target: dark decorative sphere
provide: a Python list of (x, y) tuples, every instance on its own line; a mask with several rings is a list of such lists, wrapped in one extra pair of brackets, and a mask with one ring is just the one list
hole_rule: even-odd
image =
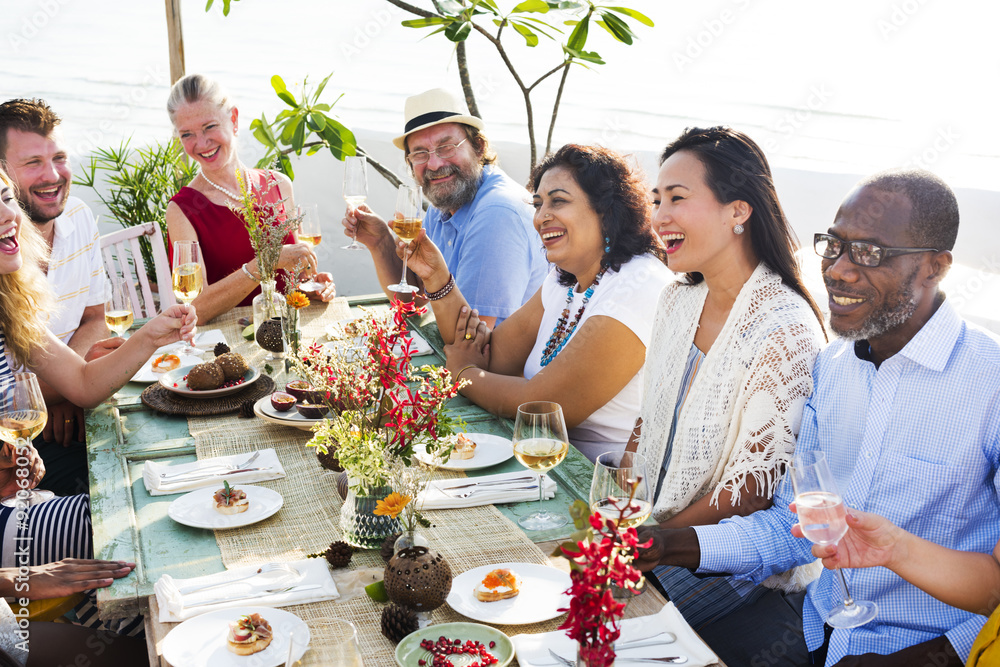
[(449, 565), (442, 555), (425, 547), (417, 546), (402, 550), (391, 559), (385, 570), (384, 581), (388, 597), (395, 603), (406, 606), (421, 612), (434, 610), (443, 604), (451, 589), (452, 581), (452, 573)]
[(273, 353), (279, 353), (284, 352), (281, 319), (276, 317), (265, 322), (261, 323), (256, 332), (256, 342), (262, 348)]

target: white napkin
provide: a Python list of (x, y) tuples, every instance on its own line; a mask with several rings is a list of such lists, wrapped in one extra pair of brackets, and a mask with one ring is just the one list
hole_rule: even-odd
[[(653, 657), (684, 656), (689, 658), (684, 667), (703, 667), (717, 663), (718, 659), (681, 616), (672, 602), (668, 602), (657, 614), (622, 621), (620, 641), (633, 641), (652, 637), (665, 630), (676, 635), (676, 641), (672, 643), (631, 649), (626, 648), (619, 651), (615, 661), (616, 666), (629, 664), (628, 657)], [(576, 642), (568, 637), (563, 630), (539, 634), (523, 634), (512, 637), (518, 662), (523, 667), (546, 667), (558, 664), (549, 653), (549, 649), (571, 660), (575, 660)]]
[[(338, 599), (340, 595), (325, 558), (316, 558), (292, 562), (287, 564), (304, 576), (300, 579), (280, 578), (274, 574), (181, 595), (180, 589), (188, 586), (205, 585), (234, 579), (254, 573), (259, 566), (246, 566), (206, 576), (186, 579), (175, 579), (165, 573), (154, 585), (154, 592), (157, 598), (160, 622), (178, 622), (217, 609), (253, 606), (279, 607), (328, 600)], [(262, 590), (284, 586), (305, 586), (317, 585), (321, 587), (307, 590), (263, 595)], [(218, 603), (187, 608), (184, 604), (212, 599), (229, 597), (233, 599)]]
[[(217, 343), (226, 342), (223, 332), (218, 329), (197, 332), (194, 338), (194, 346), (199, 349), (197, 353), (185, 355), (179, 355), (180, 367), (197, 364), (205, 361), (200, 355), (212, 350)], [(179, 341), (157, 349), (152, 356), (133, 377), (131, 381), (138, 382), (157, 382), (162, 374), (154, 372), (152, 368), (153, 361), (166, 353), (176, 353), (186, 346), (186, 341)]]
[[(459, 479), (438, 480), (430, 483), (418, 498), (417, 508), (431, 510), (457, 508), (538, 500), (537, 475), (527, 470)], [(557, 483), (546, 475), (544, 483), (545, 498), (549, 499), (555, 496)], [(511, 479), (509, 484), (486, 485), (481, 487), (465, 486), (474, 483), (490, 482)], [(481, 489), (465, 498), (456, 497), (458, 493), (469, 491), (476, 488)], [(442, 489), (452, 488), (456, 486), (463, 486), (446, 494)], [(517, 479), (531, 476), (531, 479)], [(535, 486), (529, 489), (523, 488), (528, 486)]]
[[(145, 461), (143, 472), (143, 482), (150, 495), (157, 496), (182, 493), (203, 487), (222, 484), (224, 478), (232, 484), (239, 483), (249, 483), (284, 478), (286, 474), (273, 448), (260, 450), (260, 455), (249, 467), (266, 469), (226, 475), (223, 468), (210, 468), (215, 464), (226, 464), (239, 465), (245, 463), (253, 454), (246, 453), (217, 457), (186, 463), (171, 465), (150, 460)], [(200, 470), (223, 473), (217, 475), (190, 480), (184, 477), (163, 481), (159, 475), (164, 472), (175, 473), (194, 473)]]

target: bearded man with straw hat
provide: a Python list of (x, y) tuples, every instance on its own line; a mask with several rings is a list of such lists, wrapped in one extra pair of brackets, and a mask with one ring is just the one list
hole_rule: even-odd
[[(423, 224), (428, 238), (438, 246), (453, 274), (452, 278), (483, 321), (492, 327), (513, 313), (537, 291), (548, 269), (532, 219), (531, 195), (497, 166), (497, 156), (484, 133), (483, 119), (467, 114), (457, 96), (440, 87), (406, 99), (404, 132), (392, 142), (404, 152), (410, 172), (431, 203)], [(381, 286), (392, 297), (387, 285), (397, 282), (402, 268), (393, 235), (384, 220), (365, 205), (348, 209), (343, 222), (347, 236), (354, 236), (371, 251)], [(412, 275), (406, 279), (420, 286), (419, 279)]]

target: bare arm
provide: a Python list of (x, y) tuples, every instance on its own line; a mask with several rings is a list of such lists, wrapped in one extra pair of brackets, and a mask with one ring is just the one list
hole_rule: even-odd
[[(823, 559), (824, 566), (831, 569), (881, 566), (889, 569), (907, 581), (949, 605), (978, 614), (989, 615), (1000, 601), (1000, 540), (990, 554), (958, 551), (941, 546), (918, 537), (900, 528), (881, 516), (850, 509), (848, 516), (848, 531), (838, 544), (825, 547), (813, 545), (813, 555)], [(793, 535), (803, 537), (800, 526), (796, 524), (792, 530)]]
[[(348, 208), (342, 221), (345, 236), (356, 237), (357, 241), (368, 249), (372, 257), (379, 283), (386, 295), (391, 299), (400, 296), (388, 289), (388, 285), (398, 283), (402, 272), (402, 261), (397, 253), (396, 240), (386, 221), (372, 211), (368, 206), (364, 204), (356, 208)], [(421, 283), (413, 271), (408, 271), (407, 282), (420, 288)], [(425, 232), (421, 232), (421, 239)], [(418, 304), (423, 302), (418, 299)]]
[(707, 493), (702, 497), (667, 520), (660, 522), (661, 528), (680, 528), (701, 525), (710, 525), (719, 523), (723, 519), (733, 516), (746, 516), (756, 511), (769, 507), (772, 503), (770, 498), (758, 494), (758, 487), (755, 476), (748, 475), (740, 490), (740, 503), (732, 506), (732, 492), (724, 489), (720, 494), (717, 505), (711, 502), (711, 493)]
[(34, 348), (28, 365), (43, 379), (74, 404), (86, 408), (95, 407), (128, 382), (158, 347), (178, 341), (183, 337), (190, 340), (193, 336), (197, 315), (191, 306), (175, 305), (151, 320), (128, 339), (114, 352), (88, 363), (48, 331), (47, 340), (41, 345)]
[(135, 568), (135, 564), (122, 561), (109, 561), (86, 559), (66, 559), (59, 561), (29, 568), (27, 578), (19, 577), (18, 568), (0, 568), (0, 594), (8, 597), (25, 598), (33, 600), (57, 598), (92, 589), (110, 586), (113, 580), (127, 576)]

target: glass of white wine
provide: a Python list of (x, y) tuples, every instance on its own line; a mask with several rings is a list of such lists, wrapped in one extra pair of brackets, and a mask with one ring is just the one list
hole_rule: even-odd
[[(392, 227), (399, 239), (408, 245), (417, 237), (422, 226), (422, 192), (419, 186), (400, 185), (397, 193), (396, 212)], [(416, 293), (418, 289), (408, 284), (406, 278), (408, 253), (404, 253), (402, 275), (399, 283), (387, 287), (397, 293)]]
[[(603, 517), (615, 520), (621, 528), (636, 527), (641, 524), (650, 516), (652, 508), (646, 461), (642, 455), (633, 452), (605, 452), (596, 458), (590, 493), (590, 504), (592, 512), (599, 514)], [(635, 484), (634, 494), (631, 488)]]
[[(345, 167), (343, 189), (343, 196), (347, 204), (351, 209), (355, 209), (366, 201), (368, 189), (367, 182), (367, 159), (363, 156), (353, 156), (345, 158)], [(357, 233), (355, 228), (354, 238), (351, 243), (341, 248), (348, 250), (358, 250), (363, 248), (357, 241)]]
[[(320, 245), (322, 237), (321, 224), (317, 204), (309, 204), (298, 207), (300, 219), (298, 230), (296, 235), (298, 241), (307, 243), (314, 247)], [(317, 292), (324, 288), (324, 284), (310, 278), (299, 284), (298, 288), (305, 292)]]
[[(794, 487), (796, 508), (800, 526), (805, 537), (815, 544), (830, 545), (838, 543), (847, 532), (846, 510), (822, 451), (796, 453), (789, 473)], [(827, 624), (835, 628), (851, 628), (866, 624), (877, 616), (878, 610), (876, 603), (869, 601), (854, 601), (842, 570), (837, 569), (844, 596), (843, 602), (832, 609), (826, 619)]]
[(128, 290), (128, 284), (125, 279), (114, 274), (108, 281), (108, 296), (105, 306), (105, 317), (106, 325), (120, 337), (132, 326), (134, 319), (132, 303)]
[[(199, 243), (195, 241), (174, 241), (172, 263), (172, 284), (175, 297), (185, 304), (189, 304), (201, 293), (204, 283), (204, 275), (202, 269), (202, 258)], [(190, 355), (199, 353), (199, 349), (186, 344), (180, 353)]]
[(562, 409), (558, 403), (546, 401), (535, 401), (522, 404), (518, 407), (512, 440), (514, 456), (524, 467), (539, 473), (539, 510), (520, 519), (519, 524), (527, 530), (545, 530), (561, 527), (567, 523), (566, 516), (541, 509), (544, 498), (544, 473), (558, 465), (567, 455), (569, 448), (569, 441)]
[[(14, 374), (13, 380), (7, 382), (0, 386), (0, 440), (14, 447), (18, 459), (31, 452), (32, 447), (31, 442), (45, 427), (47, 420), (47, 408), (35, 374), (28, 372), (19, 372)], [(51, 491), (22, 489), (18, 493), (3, 498), (1, 502), (5, 506), (12, 507), (23, 503), (29, 506), (50, 500), (55, 496)]]

